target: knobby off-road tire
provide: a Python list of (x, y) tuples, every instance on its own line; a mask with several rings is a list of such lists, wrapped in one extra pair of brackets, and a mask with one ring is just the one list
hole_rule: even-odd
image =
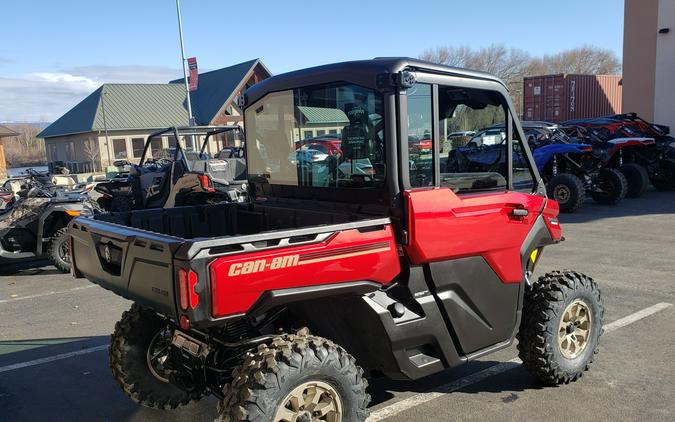
[(517, 335), (519, 356), (528, 371), (545, 383), (556, 384), (568, 383), (577, 380), (589, 367), (598, 351), (598, 342), (603, 330), (602, 325), (604, 310), (602, 299), (598, 286), (590, 277), (571, 271), (555, 271), (542, 276), (532, 287), (528, 287), (525, 293), (522, 321)]
[(148, 360), (148, 350), (152, 341), (166, 326), (165, 321), (154, 312), (143, 309), (134, 303), (129, 311), (123, 313), (121, 320), (117, 322), (111, 338), (109, 350), (109, 362), (113, 376), (119, 385), (130, 398), (137, 403), (147, 407), (161, 409), (172, 409), (201, 398), (201, 393), (195, 392), (186, 392), (154, 375), (149, 366)]
[(659, 164), (659, 177), (651, 180), (652, 185), (659, 191), (670, 191), (675, 190), (675, 160), (670, 158), (662, 160)]
[(552, 177), (548, 183), (548, 196), (558, 202), (561, 212), (572, 213), (582, 206), (586, 195), (583, 183), (577, 176), (569, 173), (562, 173)]
[[(282, 421), (331, 421), (354, 422), (365, 421), (370, 397), (366, 392), (367, 382), (363, 376), (363, 371), (343, 348), (326, 339), (310, 335), (305, 328), (294, 335), (282, 335), (246, 354), (242, 364), (233, 371), (233, 382), (224, 388), (224, 399), (219, 405), (220, 421), (253, 421), (257, 422)], [(327, 414), (322, 414), (328, 409), (334, 409)]]
[(63, 227), (54, 233), (49, 242), (47, 249), (49, 259), (56, 268), (65, 273), (69, 273), (71, 268), (70, 249), (68, 231), (68, 227)]
[(649, 176), (647, 171), (643, 166), (636, 163), (627, 163), (622, 166), (620, 170), (627, 180), (627, 190), (626, 197), (631, 198), (636, 198), (642, 196), (649, 186)]
[(605, 205), (615, 205), (625, 198), (628, 190), (628, 184), (626, 178), (619, 170), (612, 168), (603, 168), (598, 175), (598, 183), (604, 191), (602, 192), (593, 192), (592, 197), (597, 203)]

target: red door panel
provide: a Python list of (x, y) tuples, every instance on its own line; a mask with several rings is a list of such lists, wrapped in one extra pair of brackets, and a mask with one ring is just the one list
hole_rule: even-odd
[(520, 249), (533, 224), (544, 204), (545, 198), (539, 196), (515, 192), (484, 193), (458, 196), (449, 188), (436, 188), (425, 190), (414, 190), (404, 192), (408, 208), (409, 245), (405, 248), (413, 264), (420, 264), (472, 256), (482, 256), (504, 283), (519, 283), (522, 279)]

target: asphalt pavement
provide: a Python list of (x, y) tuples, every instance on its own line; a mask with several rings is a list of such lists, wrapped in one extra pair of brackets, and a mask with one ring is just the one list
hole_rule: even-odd
[[(546, 249), (537, 268), (538, 275), (554, 269), (575, 269), (594, 277), (601, 287), (606, 309), (605, 319), (606, 333), (602, 336), (600, 351), (591, 369), (577, 382), (557, 387), (543, 386), (527, 373), (517, 360), (515, 346), (468, 364), (416, 382), (397, 382), (381, 379), (371, 380), (371, 421), (446, 421), (451, 420), (502, 421), (542, 420), (611, 421), (636, 420), (675, 421), (675, 338), (672, 334), (675, 326), (675, 245), (675, 193), (648, 191), (643, 198), (626, 200), (615, 207), (599, 206), (590, 201), (576, 214), (560, 216), (566, 241)], [(108, 366), (106, 346), (115, 323), (131, 303), (84, 280), (77, 280), (44, 263), (15, 265), (0, 264), (0, 421), (51, 420), (62, 421), (144, 421), (213, 420), (216, 416), (216, 399), (211, 397), (174, 411), (160, 411), (143, 408), (130, 401), (113, 381)]]

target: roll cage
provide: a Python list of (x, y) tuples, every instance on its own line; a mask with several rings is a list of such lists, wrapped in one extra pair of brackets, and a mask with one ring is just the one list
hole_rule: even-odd
[(197, 137), (197, 140), (192, 138), (192, 142), (195, 146), (200, 136), (204, 137), (198, 152), (200, 158), (204, 157), (205, 150), (207, 150), (210, 138), (216, 135), (235, 130), (240, 132), (243, 139), (244, 131), (239, 125), (219, 125), (217, 126), (198, 126), (170, 127), (156, 131), (150, 134), (146, 140), (144, 148), (139, 162), (139, 166), (143, 166), (146, 161), (146, 156), (153, 140), (157, 139), (166, 134), (172, 134), (176, 140), (175, 150), (173, 152), (172, 161), (181, 160), (185, 166), (187, 171), (191, 171), (191, 167), (185, 153), (193, 149), (184, 148), (181, 140), (188, 137)]

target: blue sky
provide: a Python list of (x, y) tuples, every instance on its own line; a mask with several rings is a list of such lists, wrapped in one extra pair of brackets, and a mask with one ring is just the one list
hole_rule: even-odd
[[(586, 44), (607, 48), (622, 56), (623, 0), (569, 0), (564, 2), (544, 0), (496, 1), (492, 0), (398, 1), (267, 1), (181, 0), (187, 56), (197, 56), (200, 69), (214, 69), (258, 57), (275, 73), (331, 62), (380, 56), (417, 56), (426, 49), (446, 45), (485, 46), (494, 43), (523, 49), (534, 55), (550, 54)], [(104, 82), (163, 82), (181, 76), (174, 0), (88, 0), (33, 1), (7, 2), (3, 8), (0, 29), (0, 115), (0, 121), (55, 119)]]

